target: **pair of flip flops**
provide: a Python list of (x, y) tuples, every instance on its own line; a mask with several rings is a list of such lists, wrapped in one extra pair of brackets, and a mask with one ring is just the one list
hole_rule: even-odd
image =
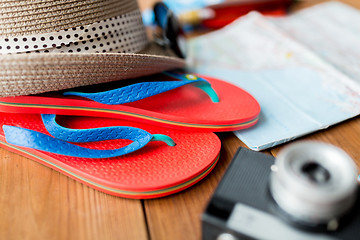
[[(3, 147), (40, 162), (96, 189), (113, 195), (131, 198), (151, 198), (165, 196), (182, 190), (194, 184), (206, 176), (215, 166), (219, 157), (221, 142), (213, 132), (239, 130), (256, 124), (260, 109), (258, 103), (252, 96), (243, 90), (225, 82), (211, 78), (204, 79), (194, 75), (169, 72), (143, 81), (115, 89), (92, 93), (86, 91), (110, 87), (106, 84), (82, 88), (64, 92), (56, 92), (37, 95), (0, 98), (0, 123), (2, 127), (0, 134), (0, 143)], [(124, 84), (123, 80), (116, 84)]]

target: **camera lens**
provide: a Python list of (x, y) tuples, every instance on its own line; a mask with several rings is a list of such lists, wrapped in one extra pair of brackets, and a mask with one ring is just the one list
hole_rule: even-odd
[(320, 184), (324, 183), (323, 184), (327, 183), (330, 179), (330, 175), (329, 171), (322, 166), (315, 162), (311, 161), (309, 163), (305, 163), (302, 167), (301, 169), (304, 174), (304, 176), (315, 183)]
[(275, 161), (275, 171), (272, 171), (270, 179), (270, 191), (272, 196), (279, 208), (298, 222), (308, 224), (309, 226), (326, 225), (339, 219), (347, 213), (351, 208), (356, 200), (357, 186), (357, 169), (352, 159), (342, 150), (331, 145), (318, 142), (306, 142), (293, 144), (281, 151)]

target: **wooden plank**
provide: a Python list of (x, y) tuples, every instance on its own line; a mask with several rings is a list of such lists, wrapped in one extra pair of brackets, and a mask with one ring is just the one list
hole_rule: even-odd
[[(297, 10), (313, 6), (314, 5), (321, 3), (327, 2), (330, 0), (310, 0), (312, 1), (306, 0), (300, 0), (296, 3), (295, 3), (291, 9), (293, 11), (297, 11)], [(342, 2), (351, 6), (358, 8), (360, 8), (360, 1), (354, 0), (339, 0), (339, 2)]]
[(147, 233), (141, 200), (132, 200), (111, 196), (90, 188), (40, 164), (0, 148), (0, 239), (75, 239), (79, 240), (100, 239), (147, 239)]
[(161, 239), (184, 240), (197, 240), (201, 239), (201, 215), (210, 199), (217, 185), (224, 173), (236, 151), (241, 146), (246, 147), (242, 142), (231, 133), (223, 133), (220, 137), (222, 144), (222, 149), (218, 165), (215, 168), (212, 173), (203, 180), (189, 189), (173, 196), (157, 199), (144, 201), (150, 236), (150, 239), (163, 240)]

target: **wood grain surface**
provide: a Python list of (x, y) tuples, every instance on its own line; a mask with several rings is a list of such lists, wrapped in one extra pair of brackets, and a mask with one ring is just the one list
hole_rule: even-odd
[[(231, 133), (223, 133), (218, 135), (223, 143), (219, 163), (208, 177), (189, 189), (171, 196), (152, 200), (133, 200), (116, 197), (95, 190), (71, 179), (51, 169), (33, 161), (0, 148), (0, 239), (20, 239), (24, 240), (41, 239), (73, 239), (80, 240), (117, 239), (142, 240), (146, 239), (159, 240), (197, 240), (201, 239), (201, 215), (211, 196), (238, 147), (246, 146)], [(342, 148), (360, 165), (360, 118), (355, 118), (324, 130), (297, 140), (319, 140), (333, 144)], [(302, 1), (295, 9), (306, 7), (322, 1)], [(360, 8), (360, 1), (354, 0), (342, 0), (344, 2), (356, 7)], [(140, 0), (139, 3), (142, 9), (151, 5), (151, 1)], [(275, 156), (285, 144), (266, 152)]]

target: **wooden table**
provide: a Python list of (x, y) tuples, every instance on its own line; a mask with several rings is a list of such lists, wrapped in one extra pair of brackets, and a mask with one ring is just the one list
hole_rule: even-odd
[[(246, 146), (231, 133), (224, 133), (219, 135), (222, 142), (221, 156), (218, 164), (212, 173), (199, 183), (187, 190), (171, 196), (152, 200), (131, 200), (112, 196), (90, 188), (38, 163), (0, 148), (0, 239), (75, 239), (79, 240), (102, 239), (125, 239), (129, 240), (158, 239), (176, 240), (180, 239), (197, 240), (201, 239), (201, 225), (200, 216), (229, 163), (238, 147)], [(355, 118), (298, 140), (308, 139), (326, 142), (342, 148), (360, 165), (360, 118)], [(354, 6), (360, 8), (360, 2), (356, 0), (344, 0), (342, 1)], [(298, 8), (309, 6), (320, 1), (306, 1), (299, 4)], [(287, 144), (271, 149), (267, 152), (275, 156), (279, 150)], [(148, 2), (144, 0), (139, 3), (143, 8)]]

